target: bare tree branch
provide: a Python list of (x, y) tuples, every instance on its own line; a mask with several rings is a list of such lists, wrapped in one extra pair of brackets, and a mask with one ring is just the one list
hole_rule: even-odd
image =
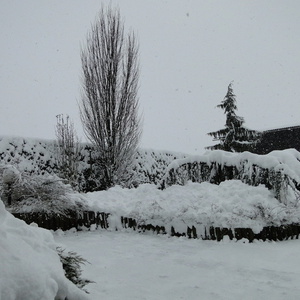
[(124, 25), (121, 20), (119, 10), (110, 8), (106, 10), (102, 8), (87, 37), (87, 43), (81, 54), (83, 78), (82, 85), (83, 89), (80, 107), (80, 114), (86, 136), (96, 148), (99, 154), (98, 163), (101, 169), (105, 188), (121, 183), (128, 167), (132, 162), (137, 148), (141, 133), (141, 120), (138, 114), (138, 98), (137, 94), (139, 74), (138, 53), (138, 44), (135, 36), (132, 32), (125, 37), (124, 32)]
[(78, 170), (79, 148), (79, 142), (74, 128), (74, 124), (69, 120), (69, 116), (63, 117), (65, 115), (61, 114), (56, 116), (57, 122), (55, 130), (57, 139), (57, 162), (59, 169), (59, 175), (66, 180), (71, 184), (73, 188), (77, 188), (78, 180)]

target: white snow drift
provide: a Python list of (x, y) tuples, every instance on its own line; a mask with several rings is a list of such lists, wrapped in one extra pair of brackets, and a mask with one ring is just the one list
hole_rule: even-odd
[(291, 193), (290, 195), (293, 206), (289, 207), (281, 203), (274, 197), (273, 193), (262, 185), (255, 187), (247, 185), (237, 180), (224, 181), (219, 185), (207, 183), (195, 183), (189, 182), (184, 186), (175, 185), (163, 190), (159, 190), (156, 186), (147, 184), (139, 186), (137, 189), (127, 189), (119, 187), (115, 187), (105, 191), (89, 193), (85, 195), (85, 199), (93, 210), (110, 213), (111, 215), (109, 220), (110, 224), (117, 227), (121, 227), (120, 220), (121, 216), (134, 218), (140, 223), (165, 226), (169, 232), (171, 225), (178, 231), (182, 230), (186, 231), (187, 226), (195, 226), (197, 229), (197, 233), (204, 234), (204, 227), (210, 226), (232, 228), (250, 228), (256, 233), (260, 232), (264, 226), (278, 225), (296, 222), (300, 221), (300, 212), (297, 204), (295, 206), (295, 195)]
[(56, 246), (51, 232), (43, 229), (28, 225), (24, 222), (15, 218), (5, 210), (4, 203), (0, 200), (0, 300), (66, 300), (79, 300), (86, 299), (85, 293), (80, 290), (64, 276), (64, 271), (58, 255), (56, 252)]
[(224, 240), (218, 243), (214, 241), (203, 241), (198, 239), (176, 238), (170, 238), (166, 235), (136, 234), (134, 232), (97, 230), (93, 232), (86, 232), (57, 234), (56, 239), (64, 249), (76, 251), (91, 263), (84, 266), (83, 277), (92, 279), (95, 283), (88, 285), (89, 299), (94, 300), (115, 300), (119, 299), (130, 300), (252, 300), (270, 299), (275, 300), (298, 300), (300, 293), (299, 279), (300, 275), (300, 258), (299, 254), (300, 240), (291, 240), (280, 242), (267, 242), (255, 241), (249, 244), (246, 240), (234, 241)]

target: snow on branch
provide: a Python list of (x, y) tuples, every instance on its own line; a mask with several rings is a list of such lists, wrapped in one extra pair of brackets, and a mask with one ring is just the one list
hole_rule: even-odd
[(211, 151), (201, 156), (193, 156), (182, 159), (175, 160), (168, 166), (165, 176), (162, 181), (162, 188), (176, 184), (185, 185), (188, 181), (197, 182), (208, 182), (218, 184), (226, 180), (238, 179), (247, 184), (254, 186), (261, 184), (265, 185), (268, 189), (273, 191), (276, 198), (281, 202), (287, 204), (288, 195), (292, 192), (299, 193), (300, 187), (300, 153), (294, 149), (289, 149), (281, 151), (274, 151), (266, 155), (259, 155), (248, 152), (238, 153), (232, 153), (220, 150)]

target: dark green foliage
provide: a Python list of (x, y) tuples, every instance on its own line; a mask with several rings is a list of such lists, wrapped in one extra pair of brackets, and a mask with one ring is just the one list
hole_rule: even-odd
[(218, 107), (224, 110), (224, 114), (226, 114), (226, 121), (225, 128), (217, 131), (208, 133), (208, 135), (212, 136), (214, 141), (219, 141), (219, 144), (207, 147), (205, 149), (216, 150), (223, 150), (232, 152), (236, 152), (251, 151), (256, 142), (259, 140), (261, 134), (257, 131), (248, 129), (243, 126), (244, 122), (244, 118), (237, 116), (235, 111), (237, 110), (236, 101), (236, 97), (233, 92), (232, 83), (230, 83), (228, 87), (227, 93), (223, 101), (216, 107)]
[(70, 251), (66, 253), (64, 252), (65, 250), (59, 247), (57, 247), (57, 252), (59, 256), (65, 272), (65, 276), (79, 288), (88, 293), (84, 288), (87, 284), (91, 283), (95, 283), (92, 281), (87, 279), (81, 278), (82, 272), (81, 266), (88, 262), (86, 260), (76, 253), (77, 252)]

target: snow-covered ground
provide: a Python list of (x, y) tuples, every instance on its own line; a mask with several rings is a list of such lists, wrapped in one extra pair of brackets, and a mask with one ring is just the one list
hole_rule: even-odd
[[(153, 185), (143, 185), (136, 189), (129, 190), (117, 186), (107, 191), (84, 194), (73, 194), (73, 197), (83, 201), (93, 209), (110, 212), (110, 229), (75, 232), (69, 231), (65, 233), (59, 231), (54, 233), (55, 240), (63, 249), (76, 252), (91, 263), (84, 266), (83, 277), (96, 282), (85, 287), (91, 292), (86, 299), (136, 299), (140, 300), (179, 299), (279, 299), (299, 299), (300, 289), (300, 240), (291, 240), (277, 243), (256, 241), (249, 245), (248, 240), (232, 241), (225, 238), (222, 242), (195, 240), (184, 238), (170, 238), (168, 234), (160, 235), (149, 233), (140, 234), (129, 229), (122, 229), (120, 222), (121, 215), (134, 217), (139, 220), (156, 224), (174, 225), (176, 229), (197, 223), (196, 227), (206, 224), (217, 226), (234, 226), (250, 227), (256, 231), (267, 225), (299, 220), (299, 208), (296, 202), (290, 207), (283, 207), (268, 189), (263, 186), (252, 187), (235, 180), (230, 180), (217, 185), (206, 183), (189, 183), (185, 186), (172, 186), (160, 191)], [(64, 276), (62, 268), (55, 250), (56, 245), (50, 232), (46, 230), (27, 225), (22, 221), (16, 219), (4, 209), (4, 205), (0, 201), (0, 300), (53, 300), (56, 294), (58, 299), (81, 300), (85, 298), (85, 294), (77, 289)]]
[[(170, 238), (169, 235), (139, 234), (130, 230), (124, 230), (120, 221), (122, 216), (134, 218), (138, 223), (165, 226), (166, 232), (170, 233), (172, 225), (178, 233), (186, 231), (187, 227), (196, 226), (198, 237), (203, 236), (206, 227), (250, 228), (257, 234), (266, 226), (275, 226), (300, 222), (299, 192), (295, 188), (294, 182), (300, 182), (299, 162), (300, 154), (293, 151), (286, 151), (284, 155), (280, 152), (272, 152), (274, 157), (261, 159), (261, 167), (271, 167), (290, 178), (290, 183), (284, 190), (284, 200), (276, 198), (275, 190), (268, 190), (265, 185), (251, 186), (239, 180), (228, 180), (216, 185), (206, 182), (198, 183), (186, 182), (184, 186), (174, 184), (161, 191), (156, 185), (144, 184), (135, 189), (127, 189), (117, 186), (108, 190), (84, 194), (68, 192), (69, 199), (80, 202), (93, 211), (109, 213), (109, 231), (103, 230), (67, 233), (58, 232), (54, 234), (56, 240), (64, 249), (76, 252), (91, 263), (85, 266), (83, 277), (97, 282), (86, 287), (91, 293), (88, 299), (173, 299), (298, 299), (300, 294), (300, 241), (292, 240), (276, 243), (256, 241), (250, 244), (242, 240), (238, 241), (225, 239), (221, 242)], [(4, 205), (0, 201), (0, 300), (50, 300), (57, 299), (82, 300), (86, 295), (67, 280), (55, 249), (56, 245), (50, 232), (27, 225), (23, 222), (14, 218), (4, 209)], [(215, 152), (204, 158), (216, 156), (223, 159), (222, 165), (229, 165), (230, 160), (238, 162), (235, 156)], [(152, 152), (153, 161), (148, 165), (147, 173), (160, 170), (159, 166), (152, 168), (157, 158)], [(196, 159), (187, 158), (173, 162), (176, 167)], [(257, 163), (261, 158), (246, 155), (248, 160), (253, 159), (251, 166)], [(4, 179), (17, 174), (8, 172), (3, 168)]]
[(90, 262), (84, 268), (83, 276), (96, 282), (85, 287), (90, 293), (88, 299), (94, 299), (117, 300), (121, 299), (140, 300), (156, 300), (197, 299), (205, 300), (224, 299), (233, 300), (238, 299), (248, 300), (265, 299), (280, 300), (284, 299), (293, 300), (299, 299), (300, 291), (300, 240), (290, 240), (282, 242), (262, 242), (256, 241), (250, 244), (243, 241), (238, 242), (226, 240), (221, 242), (196, 240), (190, 240), (186, 238), (171, 238), (166, 235), (140, 234), (133, 232), (96, 230), (98, 231), (71, 233), (55, 233), (55, 240), (68, 250), (76, 251)]

